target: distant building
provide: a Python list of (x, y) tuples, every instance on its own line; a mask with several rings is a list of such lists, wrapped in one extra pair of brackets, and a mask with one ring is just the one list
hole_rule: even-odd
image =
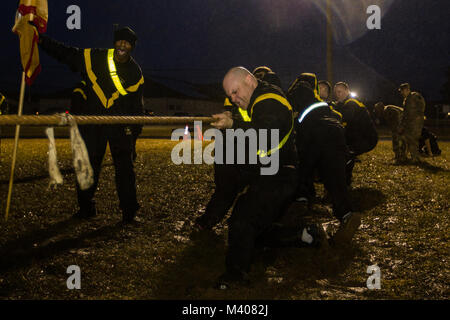
[[(146, 76), (144, 90), (144, 104), (145, 114), (151, 114), (157, 116), (208, 116), (222, 111), (224, 95), (220, 84), (195, 85), (184, 81), (168, 79), (163, 79), (156, 81)], [(40, 98), (35, 104), (26, 106), (26, 113), (32, 113), (47, 114), (60, 113), (70, 109), (70, 99), (71, 89), (66, 89), (48, 96)]]
[(144, 108), (153, 112), (155, 116), (209, 116), (213, 114), (222, 112), (223, 103), (209, 101), (207, 100), (184, 99), (178, 98), (144, 98)]
[(71, 104), (70, 98), (41, 98), (39, 102), (39, 109), (38, 109), (40, 114), (44, 114), (63, 113), (67, 110), (70, 110), (70, 106)]

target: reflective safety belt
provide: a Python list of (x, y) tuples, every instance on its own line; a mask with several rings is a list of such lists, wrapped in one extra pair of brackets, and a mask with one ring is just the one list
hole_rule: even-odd
[[(238, 109), (244, 122), (251, 122), (251, 118), (249, 116), (247, 110), (242, 109), (239, 107)], [(229, 98), (225, 98), (224, 105), (226, 107), (231, 107), (233, 105), (230, 101)]]
[(241, 109), (240, 107), (238, 108), (241, 115), (245, 123), (246, 122), (251, 122), (251, 119), (248, 114), (247, 110)]
[(343, 116), (343, 115), (335, 109), (334, 109), (332, 105), (329, 105), (329, 106), (332, 111), (333, 112), (337, 114), (337, 116), (338, 114), (342, 122)]
[(344, 102), (344, 105), (351, 101), (355, 102), (358, 106), (364, 108), (365, 106), (364, 104), (359, 101), (355, 99), (352, 98), (347, 100)]
[(4, 96), (0, 96), (0, 115), (2, 115), (2, 111), (1, 106), (3, 103), (5, 99), (5, 97)]
[[(257, 103), (267, 99), (274, 99), (278, 101), (286, 107), (292, 112), (292, 108), (287, 99), (277, 94), (272, 93), (268, 93), (258, 97), (253, 104), (250, 110), (251, 110), (251, 117), (253, 114), (253, 108)], [(292, 119), (291, 128), (290, 130), (282, 140), (277, 147), (274, 148), (268, 151), (260, 150), (257, 151), (257, 155), (258, 155), (262, 158), (263, 158), (270, 155), (276, 151), (282, 148), (284, 145), (288, 140), (293, 130), (294, 124), (293, 118), (291, 117)], [(251, 122), (251, 118), (250, 116), (250, 120)]]
[(298, 122), (301, 123), (303, 123), (302, 122), (306, 116), (307, 115), (312, 111), (320, 107), (324, 107), (329, 105), (325, 102), (318, 102), (316, 103), (315, 103), (310, 106), (302, 113), (301, 117), (299, 117)]
[(0, 96), (0, 115), (2, 115), (2, 111), (1, 107), (3, 103), (5, 100), (5, 96), (1, 95)]
[(83, 90), (81, 88), (77, 88), (73, 90), (73, 93), (75, 93), (79, 92), (82, 96), (85, 101), (87, 100), (87, 97)]
[[(317, 79), (315, 75), (308, 73), (302, 74), (312, 76), (314, 77), (315, 84), (313, 90), (314, 95), (317, 100), (319, 101), (323, 101), (324, 100), (320, 97), (319, 90)], [(292, 91), (293, 89), (300, 80), (300, 78), (297, 78), (288, 89), (288, 92)], [(301, 80), (304, 81), (306, 80)]]
[(117, 73), (116, 67), (114, 61), (114, 49), (109, 49), (108, 52), (108, 64), (111, 77), (116, 88), (122, 96), (123, 95), (127, 95), (128, 93), (124, 88), (122, 85)]
[(225, 98), (224, 105), (226, 107), (231, 107), (232, 105), (232, 104), (229, 99), (230, 98)]

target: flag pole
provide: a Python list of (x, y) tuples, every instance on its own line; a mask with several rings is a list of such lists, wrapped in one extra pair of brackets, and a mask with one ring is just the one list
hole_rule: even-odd
[[(6, 207), (5, 220), (7, 222), (9, 215), (10, 204), (11, 200), (13, 183), (14, 179), (14, 175), (16, 160), (20, 130), (20, 125), (16, 125), (15, 138), (12, 161), (10, 177), (8, 194)], [(24, 100), (25, 92), (25, 70), (22, 74), (22, 78), (20, 91), (20, 95), (18, 111), (18, 115), (21, 116), (22, 114)]]

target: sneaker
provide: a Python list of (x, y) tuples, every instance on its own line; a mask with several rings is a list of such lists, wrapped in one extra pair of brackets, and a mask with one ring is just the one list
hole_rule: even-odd
[(358, 229), (361, 223), (361, 218), (359, 213), (349, 212), (343, 217), (340, 225), (333, 239), (336, 244), (348, 244), (352, 239), (354, 235)]
[(97, 212), (96, 208), (95, 206), (88, 209), (79, 209), (73, 216), (73, 218), (78, 219), (88, 219), (96, 216)]
[(328, 247), (328, 239), (327, 234), (321, 225), (317, 224), (318, 225), (315, 224), (307, 227), (300, 231), (299, 234), (301, 246), (308, 246), (320, 248), (324, 248)]

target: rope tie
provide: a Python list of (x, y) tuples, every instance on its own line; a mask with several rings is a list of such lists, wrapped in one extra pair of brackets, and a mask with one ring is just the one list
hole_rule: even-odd
[(85, 143), (80, 134), (77, 123), (72, 115), (66, 114), (66, 116), (64, 117), (70, 126), (70, 137), (72, 150), (73, 160), (73, 164), (80, 189), (83, 190), (89, 189), (94, 183), (94, 176), (92, 167), (89, 160), (89, 157)]
[(60, 172), (57, 162), (57, 155), (54, 134), (54, 127), (47, 127), (45, 132), (49, 140), (49, 147), (48, 152), (49, 158), (48, 162), (49, 166), (49, 175), (50, 177), (49, 188), (54, 189), (59, 185), (63, 184), (63, 178)]

